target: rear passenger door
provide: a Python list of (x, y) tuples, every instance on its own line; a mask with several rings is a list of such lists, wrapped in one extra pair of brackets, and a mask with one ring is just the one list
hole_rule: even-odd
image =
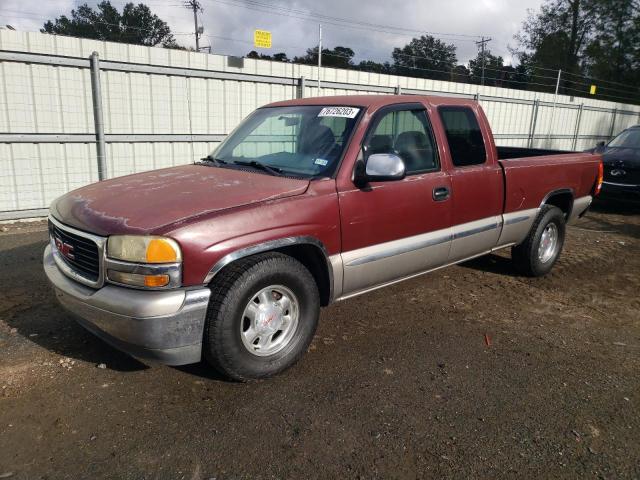
[(453, 239), (448, 261), (456, 261), (489, 251), (497, 245), (502, 226), (503, 197), (504, 193), (503, 172), (496, 159), (488, 154), (491, 137), (484, 122), (482, 128), (478, 118), (478, 112), (468, 106), (453, 105), (449, 106), (444, 105), (438, 108), (438, 112), (448, 144), (448, 152), (451, 158), (452, 210)]
[[(362, 144), (361, 154), (365, 163), (370, 155), (380, 153), (396, 154), (404, 160), (407, 175), (403, 180), (372, 182), (361, 190), (352, 184), (339, 188), (339, 195), (342, 229), (344, 275), (343, 280), (343, 295), (347, 295), (418, 273), (447, 262), (450, 243), (450, 218), (451, 204), (448, 194), (451, 186), (448, 174), (442, 170), (434, 137), (424, 105), (411, 103), (394, 105), (380, 109), (373, 116)], [(433, 192), (445, 192), (439, 196)]]

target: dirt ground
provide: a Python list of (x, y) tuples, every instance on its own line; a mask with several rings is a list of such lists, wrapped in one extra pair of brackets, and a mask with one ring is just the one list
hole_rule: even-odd
[(141, 363), (111, 348), (75, 324), (56, 303), (42, 272), (41, 257), (47, 237), (42, 223), (3, 227), (0, 245), (0, 478), (251, 479), (295, 478), (640, 478), (640, 210), (607, 205), (592, 210), (578, 225), (569, 229), (563, 255), (551, 275), (536, 280), (515, 275), (506, 252), (478, 259), (325, 308), (315, 341), (300, 364), (272, 380), (246, 384), (225, 382), (203, 365), (175, 368)]

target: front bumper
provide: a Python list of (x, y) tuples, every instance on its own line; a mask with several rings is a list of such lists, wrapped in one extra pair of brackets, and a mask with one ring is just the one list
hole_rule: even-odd
[(200, 362), (202, 353), (202, 341), (205, 321), (210, 292), (209, 288), (182, 289), (159, 291), (138, 290), (108, 284), (97, 290), (82, 285), (63, 274), (55, 264), (50, 245), (45, 249), (43, 261), (45, 273), (53, 286), (58, 300), (64, 308), (74, 315), (79, 323), (100, 338), (117, 348), (135, 357), (152, 360), (171, 365), (179, 365)]

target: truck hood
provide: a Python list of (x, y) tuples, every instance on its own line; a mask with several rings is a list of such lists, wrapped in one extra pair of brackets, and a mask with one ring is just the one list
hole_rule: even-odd
[(190, 219), (226, 209), (303, 194), (308, 187), (310, 181), (269, 175), (251, 171), (198, 165), (186, 165), (121, 177), (89, 185), (68, 193), (55, 200), (51, 206), (51, 214), (65, 224), (99, 235), (121, 234), (125, 233), (142, 234), (156, 233), (160, 230), (166, 231)]

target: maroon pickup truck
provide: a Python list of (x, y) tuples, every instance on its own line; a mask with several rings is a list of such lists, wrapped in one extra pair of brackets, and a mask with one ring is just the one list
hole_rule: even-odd
[(92, 332), (131, 355), (175, 365), (206, 361), (229, 377), (240, 380), (268, 377), (292, 365), (306, 350), (316, 330), (320, 307), (509, 246), (515, 266), (525, 275), (542, 276), (552, 268), (564, 246), (565, 226), (584, 214), (603, 183), (601, 155), (496, 146), (487, 120), (477, 102), (443, 97), (393, 96), (345, 96), (294, 100), (271, 104), (253, 112), (207, 157), (193, 164), (111, 179), (75, 190), (52, 202), (49, 219), (50, 243), (44, 254), (44, 268), (61, 304)]

